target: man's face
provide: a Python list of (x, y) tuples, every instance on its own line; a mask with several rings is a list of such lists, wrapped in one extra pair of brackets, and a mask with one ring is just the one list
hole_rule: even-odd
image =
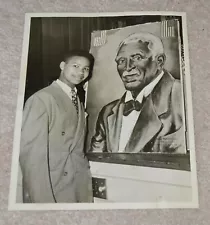
[(157, 73), (158, 66), (155, 60), (152, 59), (152, 54), (150, 50), (148, 48), (147, 44), (142, 42), (137, 42), (133, 43), (129, 43), (121, 47), (116, 58), (118, 72), (123, 82), (126, 89), (132, 91), (140, 91), (149, 83), (150, 83)]
[(89, 69), (90, 63), (88, 59), (84, 57), (80, 56), (73, 56), (66, 62), (62, 62), (60, 66), (62, 71), (63, 71), (63, 77), (66, 84), (73, 87), (78, 84), (85, 80), (88, 77), (89, 73)]

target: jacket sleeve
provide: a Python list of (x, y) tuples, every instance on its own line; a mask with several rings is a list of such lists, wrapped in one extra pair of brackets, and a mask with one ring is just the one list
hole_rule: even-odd
[(171, 102), (173, 113), (175, 129), (178, 130), (183, 124), (183, 104), (182, 91), (180, 82), (177, 79), (174, 83), (172, 90), (171, 97)]
[(31, 202), (37, 202), (35, 203), (44, 202), (55, 202), (53, 195), (49, 174), (48, 161), (48, 145), (49, 141), (48, 122), (48, 114), (45, 106), (41, 99), (38, 96), (34, 95), (26, 101), (25, 107), (23, 113), (22, 130), (21, 134), (20, 153), (20, 164), (23, 176), (23, 188), (24, 192), (23, 195), (27, 193), (29, 198)]
[(174, 83), (172, 90), (171, 97), (171, 104), (173, 116), (173, 120), (174, 132), (170, 135), (173, 141), (172, 142), (169, 147), (169, 148), (177, 153), (184, 153), (186, 152), (185, 133), (185, 127), (183, 121), (184, 117), (183, 104), (182, 91), (180, 82), (177, 79)]
[(106, 132), (105, 126), (104, 113), (104, 107), (100, 112), (97, 120), (95, 129), (95, 133), (91, 140), (91, 143), (90, 152), (107, 152)]

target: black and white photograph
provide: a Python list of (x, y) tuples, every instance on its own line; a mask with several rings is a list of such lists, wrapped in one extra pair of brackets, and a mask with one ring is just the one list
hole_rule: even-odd
[(80, 13), (26, 13), (20, 77), (14, 137), (9, 203), (9, 210), (77, 210), (100, 209), (137, 209), (160, 208), (198, 208), (198, 194), (192, 104), (191, 86), (186, 14), (182, 12), (157, 12)]

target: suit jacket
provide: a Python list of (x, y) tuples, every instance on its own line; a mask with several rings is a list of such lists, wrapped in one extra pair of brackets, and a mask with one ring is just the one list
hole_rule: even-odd
[(85, 122), (85, 118), (84, 109), (78, 98), (79, 112), (78, 116), (75, 107), (69, 97), (63, 91), (55, 81), (52, 84), (36, 93), (28, 99), (25, 105), (23, 116), (20, 152), (20, 163), (23, 176), (23, 187), (24, 189), (25, 201), (40, 203), (59, 202), (87, 202), (92, 201), (92, 196), (91, 179), (88, 161), (84, 154)]
[[(155, 87), (152, 92), (146, 99), (142, 108), (139, 116), (125, 149), (125, 152), (171, 152), (182, 153), (186, 152), (182, 114), (182, 106), (181, 87), (180, 82), (172, 77), (168, 72), (164, 71), (164, 75)], [(99, 114), (96, 126), (95, 134), (91, 142), (91, 147), (90, 151), (105, 152), (118, 152), (120, 135), (122, 122), (125, 94), (121, 99), (114, 101), (103, 107)]]

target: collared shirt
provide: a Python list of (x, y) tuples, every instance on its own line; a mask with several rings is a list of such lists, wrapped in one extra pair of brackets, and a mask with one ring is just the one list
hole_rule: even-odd
[[(140, 114), (140, 111), (136, 111), (134, 110), (127, 116), (123, 116), (122, 120), (122, 124), (120, 137), (119, 148), (119, 152), (124, 152), (126, 146), (129, 140), (135, 125)], [(158, 83), (162, 77), (164, 73), (163, 70), (157, 78), (156, 78), (143, 89), (139, 94), (136, 99), (137, 100), (141, 103), (142, 103), (143, 98), (148, 97)], [(126, 102), (133, 99), (132, 95), (130, 91), (127, 91), (126, 94), (125, 98), (125, 102)]]
[[(72, 88), (68, 86), (68, 85), (61, 81), (62, 80), (57, 79), (56, 82), (61, 88), (68, 96), (72, 101), (72, 95), (71, 94)], [(77, 93), (77, 90), (75, 86), (73, 90)]]
[[(72, 88), (68, 86), (68, 85), (61, 81), (62, 80), (57, 79), (56, 82), (61, 88), (68, 96), (72, 101), (72, 93), (71, 95)], [(85, 118), (89, 115), (87, 114), (89, 113), (85, 112)], [(77, 91), (76, 86), (73, 90), (77, 93)]]

